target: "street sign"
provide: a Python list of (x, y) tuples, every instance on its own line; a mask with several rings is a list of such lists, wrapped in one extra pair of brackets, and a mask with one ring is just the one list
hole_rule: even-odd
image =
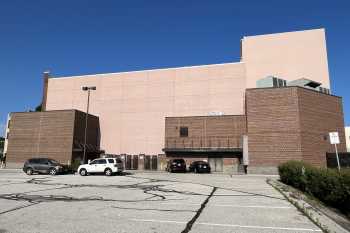
[(338, 132), (330, 132), (329, 135), (330, 139), (330, 143), (333, 144), (339, 144), (340, 142)]

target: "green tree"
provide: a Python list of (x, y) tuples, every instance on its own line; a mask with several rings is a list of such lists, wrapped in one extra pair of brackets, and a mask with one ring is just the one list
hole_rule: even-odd
[(42, 111), (42, 104), (38, 105), (35, 109), (35, 112), (39, 112)]

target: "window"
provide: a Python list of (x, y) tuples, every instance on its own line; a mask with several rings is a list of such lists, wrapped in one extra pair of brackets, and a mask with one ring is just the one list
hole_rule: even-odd
[(180, 137), (188, 137), (188, 127), (180, 127)]
[(101, 160), (97, 160), (97, 164), (106, 164), (107, 163), (105, 159), (99, 159)]
[(93, 160), (90, 164), (90, 165), (95, 164), (99, 163), (98, 162), (98, 160)]
[(49, 163), (54, 164), (58, 164), (60, 163), (55, 160), (51, 159), (47, 160), (49, 161)]
[(109, 164), (110, 163), (114, 163), (114, 159), (108, 159)]
[(39, 163), (39, 159), (31, 159), (30, 158), (29, 163), (33, 163), (34, 164)]
[(39, 164), (48, 164), (48, 159), (46, 159), (42, 158), (44, 159), (39, 159)]

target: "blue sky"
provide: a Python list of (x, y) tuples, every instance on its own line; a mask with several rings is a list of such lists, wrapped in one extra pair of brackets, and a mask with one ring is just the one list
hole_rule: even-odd
[(350, 58), (350, 1), (298, 0), (280, 1), (270, 0), (243, 1), (173, 0), (169, 1), (145, 0), (110, 1), (66, 0), (48, 1), (37, 0), (29, 1), (5, 0), (0, 2), (0, 75), (1, 85), (0, 124), (4, 124), (8, 111), (23, 111), (29, 108), (34, 108), (41, 102), (42, 88), (42, 72), (49, 69), (54, 76), (63, 76), (136, 70), (238, 61), (240, 56), (240, 40), (242, 36), (326, 27), (329, 65), (333, 93), (343, 97), (346, 124), (350, 126), (350, 80), (349, 76)]

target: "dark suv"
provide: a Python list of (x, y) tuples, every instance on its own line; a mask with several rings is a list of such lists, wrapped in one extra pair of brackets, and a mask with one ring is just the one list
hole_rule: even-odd
[(24, 163), (23, 170), (27, 175), (32, 175), (33, 173), (37, 173), (54, 175), (65, 172), (66, 170), (65, 166), (56, 161), (52, 159), (46, 158), (33, 158), (28, 160)]
[(173, 159), (169, 160), (167, 164), (166, 171), (171, 172), (186, 172), (186, 164), (184, 159)]
[(191, 163), (189, 167), (189, 171), (192, 172), (199, 173), (203, 172), (204, 173), (210, 173), (211, 171), (211, 169), (209, 163), (205, 161), (195, 161)]

